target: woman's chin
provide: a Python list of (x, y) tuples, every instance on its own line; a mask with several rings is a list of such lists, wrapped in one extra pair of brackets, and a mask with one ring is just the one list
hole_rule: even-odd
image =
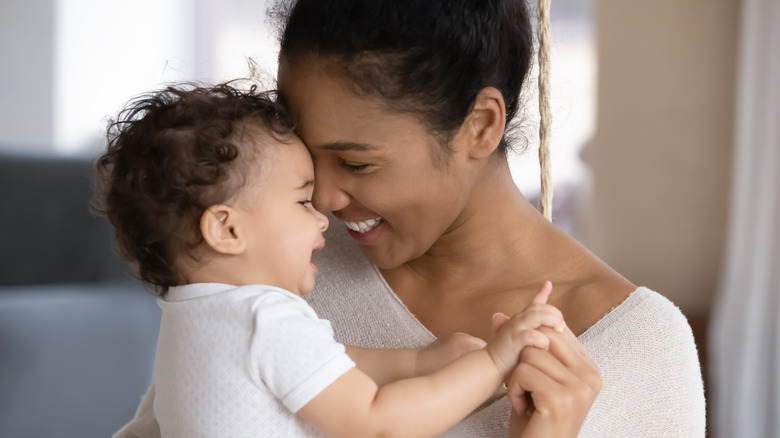
[(381, 269), (388, 270), (396, 268), (408, 261), (408, 259), (402, 257), (398, 257), (395, 253), (390, 251), (386, 247), (370, 246), (372, 247), (364, 246), (363, 245), (362, 250), (367, 260), (372, 264)]

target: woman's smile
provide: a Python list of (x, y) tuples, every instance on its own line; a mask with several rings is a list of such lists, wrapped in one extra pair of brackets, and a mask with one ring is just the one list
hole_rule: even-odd
[(381, 217), (357, 222), (352, 222), (344, 221), (348, 229), (348, 234), (361, 245), (371, 245), (375, 244), (381, 235), (384, 228), (385, 222)]
[(351, 230), (357, 232), (361, 233), (365, 233), (369, 231), (383, 222), (383, 218), (379, 217), (374, 218), (356, 222), (345, 221), (346, 226)]

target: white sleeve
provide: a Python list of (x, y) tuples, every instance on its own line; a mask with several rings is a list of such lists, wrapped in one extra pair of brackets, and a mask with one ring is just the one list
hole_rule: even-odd
[(254, 331), (252, 337), (250, 369), (257, 370), (257, 375), (252, 377), (263, 382), (275, 396), (279, 398), (288, 409), (295, 413), (323, 390), (355, 365), (346, 353), (344, 345), (335, 341), (329, 321), (318, 318), (315, 312), (304, 300), (285, 291), (284, 293), (266, 295), (259, 303), (255, 312)]

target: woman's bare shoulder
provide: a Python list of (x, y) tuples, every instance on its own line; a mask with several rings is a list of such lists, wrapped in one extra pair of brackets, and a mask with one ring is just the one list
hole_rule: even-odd
[(600, 277), (591, 277), (575, 283), (567, 285), (557, 299), (550, 302), (561, 310), (570, 329), (578, 336), (600, 320), (611, 311), (625, 301), (638, 287), (618, 274)]

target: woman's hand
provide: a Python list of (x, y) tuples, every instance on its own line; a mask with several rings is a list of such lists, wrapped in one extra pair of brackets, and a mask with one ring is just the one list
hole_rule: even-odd
[(535, 348), (527, 348), (523, 350), (519, 363), (507, 381), (507, 395), (513, 407), (510, 423), (509, 437), (537, 438), (542, 437), (573, 437), (577, 436), (595, 399), (601, 388), (602, 380), (595, 363), (590, 359), (582, 346), (572, 332), (567, 328), (562, 333), (542, 326), (540, 330), (549, 337), (550, 345), (547, 351)]

